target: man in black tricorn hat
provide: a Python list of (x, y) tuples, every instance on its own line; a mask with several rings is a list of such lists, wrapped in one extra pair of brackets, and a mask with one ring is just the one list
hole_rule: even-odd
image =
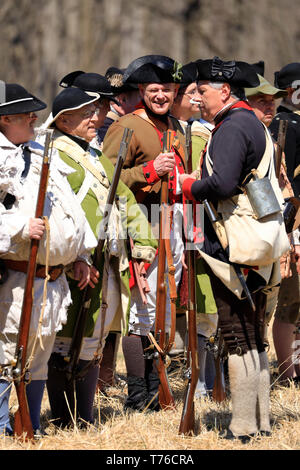
[[(292, 381), (299, 384), (300, 380), (300, 364), (294, 361), (295, 347), (296, 349), (300, 338), (299, 328), (300, 324), (300, 276), (294, 263), (292, 265), (292, 277), (283, 280), (280, 288), (278, 300), (274, 316), (273, 329), (273, 337), (279, 368), (281, 384), (288, 384)], [(280, 120), (287, 120), (288, 124), (287, 128), (284, 151), (288, 178), (291, 183), (295, 196), (299, 197), (300, 193), (300, 76), (300, 62), (294, 62), (286, 65), (275, 73), (274, 82), (276, 87), (286, 90), (287, 94), (282, 100), (275, 116), (269, 127), (271, 133), (275, 140), (277, 140)], [(294, 253), (292, 253), (292, 258), (299, 263), (300, 255), (300, 246), (299, 227), (293, 234)]]
[[(270, 137), (244, 98), (244, 87), (253, 87), (260, 83), (255, 71), (248, 63), (235, 61), (225, 62), (217, 57), (211, 60), (198, 60), (200, 103), (202, 118), (215, 122), (211, 140), (206, 150), (201, 167), (201, 180), (196, 180), (185, 175), (180, 177), (184, 195), (189, 199), (208, 202), (205, 207), (218, 212), (219, 230), (215, 231), (214, 216), (205, 217), (204, 226), (205, 241), (201, 254), (205, 261), (210, 278), (219, 316), (219, 325), (229, 357), (228, 361), (232, 408), (232, 418), (229, 429), (223, 436), (230, 439), (239, 438), (242, 442), (246, 442), (259, 431), (270, 434), (269, 405), (269, 371), (267, 355), (264, 348), (262, 330), (265, 306), (265, 294), (260, 290), (265, 286), (277, 284), (280, 280), (280, 275), (277, 268), (276, 276), (273, 262), (267, 263), (263, 257), (263, 269), (259, 252), (255, 259), (256, 267), (252, 262), (256, 253), (247, 246), (246, 233), (241, 230), (232, 231), (232, 223), (238, 219), (246, 222), (245, 215), (249, 214), (250, 223), (246, 230), (250, 229), (254, 213), (246, 195), (241, 190), (244, 180), (251, 175), (251, 170), (258, 168), (262, 159), (270, 164), (273, 160), (273, 145)], [(269, 178), (278, 199), (282, 198), (274, 170)], [(283, 232), (284, 247), (288, 250), (288, 239)], [(254, 242), (261, 248), (261, 239), (257, 236)], [(259, 405), (259, 424), (256, 417), (257, 401)], [(239, 255), (245, 255), (243, 263)], [(280, 220), (275, 225), (280, 228)], [(226, 231), (222, 230), (224, 223)]]
[[(182, 227), (178, 228), (182, 215), (182, 198), (178, 183), (178, 175), (184, 171), (183, 133), (175, 130), (176, 120), (170, 121), (169, 112), (177, 94), (181, 77), (181, 66), (169, 57), (158, 55), (147, 55), (134, 60), (127, 68), (123, 77), (123, 83), (136, 83), (139, 88), (141, 101), (135, 111), (124, 116), (110, 126), (106, 134), (103, 145), (103, 153), (115, 163), (117, 153), (124, 127), (129, 127), (134, 131), (121, 176), (123, 181), (134, 191), (137, 201), (143, 204), (152, 224), (158, 221), (160, 199), (161, 179), (165, 174), (169, 174), (169, 203), (174, 205), (172, 233), (182, 234)], [(154, 331), (156, 310), (157, 258), (148, 271), (147, 279), (151, 290), (147, 295), (147, 306), (142, 301), (137, 286), (133, 286), (129, 325), (129, 334), (122, 342), (127, 370), (128, 384), (128, 397), (124, 407), (128, 409), (143, 410), (148, 403), (150, 409), (159, 409), (157, 394), (159, 382), (153, 359), (144, 359), (144, 351), (149, 345), (148, 334)], [(177, 285), (180, 279), (182, 266), (181, 261), (183, 250), (182, 237), (180, 235), (171, 237), (173, 261), (176, 268), (175, 279)], [(163, 153), (162, 148), (163, 131), (172, 130), (173, 143), (171, 152)], [(170, 318), (166, 319), (166, 332), (170, 326)], [(170, 304), (168, 299), (167, 308), (169, 314)]]
[[(199, 369), (199, 377), (195, 394), (196, 397), (205, 396), (208, 389), (212, 389), (214, 378), (214, 366), (211, 355), (208, 352), (206, 346), (207, 338), (215, 332), (217, 318), (215, 301), (214, 300), (208, 276), (205, 272), (203, 260), (199, 257), (196, 261), (196, 271), (197, 325)], [(211, 133), (209, 129), (202, 123), (198, 120), (200, 112), (200, 97), (198, 89), (198, 70), (195, 62), (191, 62), (182, 66), (182, 78), (177, 96), (174, 101), (171, 111), (172, 116), (178, 119), (184, 133), (188, 124), (191, 125), (192, 149), (192, 164), (193, 170), (197, 170), (201, 153), (210, 137)], [(180, 347), (182, 344), (182, 354), (184, 351), (184, 343), (186, 335), (186, 305), (182, 305), (180, 299), (187, 301), (187, 296), (179, 294), (179, 301), (180, 305), (176, 319), (176, 326), (175, 349), (170, 351), (170, 356), (180, 353)], [(187, 285), (182, 278), (182, 286)], [(185, 271), (182, 276), (188, 276)]]
[[(66, 183), (64, 166), (54, 159), (50, 159), (50, 171), (43, 215), (48, 216), (50, 235), (44, 220), (35, 217), (43, 151), (43, 147), (32, 140), (38, 111), (47, 108), (45, 104), (18, 84), (10, 84), (0, 81), (0, 205), (2, 226), (5, 227), (5, 238), (1, 233), (0, 242), (0, 252), (9, 276), (0, 286), (0, 316), (1, 320), (0, 351), (1, 376), (0, 381), (0, 433), (12, 433), (9, 418), (9, 399), (11, 388), (12, 364), (15, 359), (15, 352), (23, 299), (31, 240), (40, 240), (34, 282), (34, 296), (27, 353), (28, 365), (31, 381), (25, 386), (34, 435), (40, 435), (40, 412), (43, 394), (48, 371), (47, 363), (51, 353), (56, 334), (65, 321), (67, 308), (71, 300), (65, 273), (65, 267), (74, 263), (74, 272), (82, 289), (89, 281), (89, 266), (83, 261), (89, 258), (90, 251), (96, 244), (96, 240), (74, 195)], [(46, 298), (44, 298), (45, 283), (49, 280)], [(49, 279), (46, 267), (49, 262)], [(41, 317), (41, 310), (43, 305), (44, 311)]]
[(109, 81), (118, 103), (112, 101), (110, 104), (110, 109), (107, 115), (103, 126), (97, 132), (99, 144), (102, 144), (106, 133), (109, 126), (120, 117), (133, 111), (140, 100), (138, 85), (133, 83), (123, 83), (123, 76), (126, 69), (120, 69), (116, 67), (109, 67), (104, 75)]

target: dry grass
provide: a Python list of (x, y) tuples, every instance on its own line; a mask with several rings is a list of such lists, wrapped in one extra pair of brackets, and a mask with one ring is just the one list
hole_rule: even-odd
[[(228, 441), (220, 439), (218, 435), (219, 431), (226, 428), (230, 420), (230, 399), (219, 405), (208, 399), (195, 400), (195, 408), (197, 420), (197, 431), (195, 437), (185, 437), (177, 435), (181, 416), (184, 389), (185, 385), (181, 377), (180, 371), (176, 371), (169, 379), (173, 390), (177, 407), (176, 411), (167, 410), (154, 413), (138, 413), (126, 414), (123, 410), (123, 405), (127, 390), (120, 387), (112, 387), (108, 390), (107, 395), (97, 394), (95, 402), (95, 410), (96, 424), (85, 430), (81, 430), (77, 427), (71, 430), (57, 430), (49, 419), (49, 406), (46, 393), (43, 403), (42, 414), (42, 423), (48, 435), (34, 443), (27, 442), (6, 437), (0, 440), (0, 450), (154, 450), (293, 450), (300, 449), (300, 392), (293, 384), (289, 387), (282, 387), (276, 384), (271, 390), (271, 404), (272, 436), (253, 439), (247, 444), (242, 444), (238, 441)], [(274, 366), (274, 354), (271, 349), (269, 355), (271, 367), (272, 379), (276, 380), (276, 370)], [(125, 371), (123, 358), (120, 353), (117, 365), (117, 372), (122, 375)], [(14, 398), (11, 406), (16, 405)]]

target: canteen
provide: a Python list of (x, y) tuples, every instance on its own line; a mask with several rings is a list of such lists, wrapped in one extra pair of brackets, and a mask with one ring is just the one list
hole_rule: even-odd
[(281, 211), (281, 208), (272, 186), (269, 177), (259, 178), (258, 177), (255, 171), (253, 171), (253, 180), (246, 184), (244, 188), (249, 200), (256, 218), (259, 220), (263, 218), (271, 215)]

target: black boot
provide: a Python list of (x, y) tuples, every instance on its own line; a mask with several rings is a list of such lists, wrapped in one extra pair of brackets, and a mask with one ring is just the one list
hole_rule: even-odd
[(59, 427), (65, 427), (69, 426), (72, 422), (71, 416), (68, 407), (65, 396), (66, 384), (65, 365), (65, 361), (61, 355), (53, 352), (48, 363), (48, 370), (47, 389), (51, 412), (51, 417), (55, 425)]
[(158, 391), (160, 382), (158, 374), (156, 368), (154, 364), (153, 359), (147, 359), (146, 362), (145, 374), (147, 390), (148, 394), (147, 400), (148, 404), (148, 409), (152, 411), (159, 411), (160, 409)]
[(124, 405), (124, 410), (130, 410), (143, 411), (147, 404), (147, 389), (146, 380), (142, 377), (131, 376), (127, 376), (128, 388), (128, 396)]

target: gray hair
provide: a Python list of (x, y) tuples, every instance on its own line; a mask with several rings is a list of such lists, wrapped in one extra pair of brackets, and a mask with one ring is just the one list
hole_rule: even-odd
[[(233, 86), (229, 84), (231, 89), (231, 96), (235, 98), (235, 99), (239, 99), (245, 100), (246, 98), (244, 88), (236, 87)], [(223, 86), (224, 82), (210, 82), (207, 84), (213, 88), (218, 89), (219, 89)]]

